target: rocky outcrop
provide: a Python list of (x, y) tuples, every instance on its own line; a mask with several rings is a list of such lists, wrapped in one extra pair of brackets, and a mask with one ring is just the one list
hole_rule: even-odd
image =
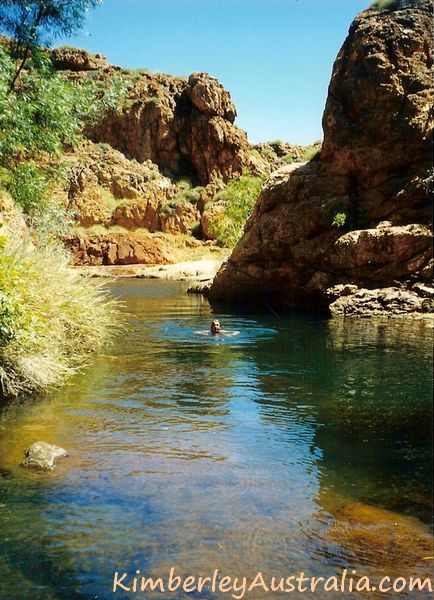
[(64, 201), (75, 215), (77, 224), (86, 227), (98, 224), (106, 226), (119, 225), (128, 229), (147, 228), (150, 232), (162, 230), (159, 212), (162, 206), (174, 197), (177, 187), (167, 178), (161, 175), (156, 165), (149, 161), (141, 164), (134, 160), (128, 160), (124, 155), (105, 144), (94, 144), (90, 142), (85, 142), (66, 157), (69, 168), (69, 178), (65, 191), (66, 197)]
[[(192, 74), (187, 80), (162, 74), (143, 73), (136, 76), (132, 73), (122, 73), (129, 88), (117, 109), (108, 111), (97, 123), (87, 128), (87, 134), (94, 142), (106, 142), (127, 156), (141, 162), (149, 160), (158, 165), (163, 174), (173, 177), (188, 177), (195, 183), (205, 185), (218, 178), (225, 180), (241, 173), (243, 169), (250, 166), (250, 152), (246, 134), (234, 125), (236, 110), (229, 94), (215, 78), (203, 73)], [(114, 72), (108, 68), (105, 76), (102, 71), (101, 78), (108, 83)]]
[(55, 69), (60, 70), (83, 71), (94, 71), (108, 66), (105, 57), (101, 54), (92, 54), (85, 50), (66, 46), (64, 46), (50, 50), (50, 58)]
[(82, 235), (78, 234), (72, 234), (65, 237), (64, 243), (72, 255), (73, 264), (93, 266), (101, 265), (168, 264), (174, 262), (173, 257), (165, 241), (160, 237), (145, 234), (121, 233), (115, 232), (111, 233)]
[(215, 279), (210, 291), (210, 300), (270, 302), (288, 306), (324, 308), (337, 301), (334, 292), (349, 285), (376, 291), (372, 306), (377, 310), (377, 300), (385, 313), (422, 310), (422, 302), (402, 299), (388, 302), (389, 291), (377, 292), (383, 288), (400, 287), (411, 288), (414, 284), (428, 282), (432, 276), (431, 210), (429, 188), (432, 184), (431, 165), (432, 105), (433, 93), (430, 74), (432, 49), (431, 33), (432, 5), (426, 0), (420, 0), (417, 7), (381, 12), (372, 9), (360, 14), (354, 21), (335, 63), (323, 120), (324, 140), (320, 157), (302, 166), (292, 165), (279, 169), (270, 178), (258, 200), (254, 213), (246, 225), (244, 236)]
[[(330, 310), (332, 315), (365, 317), (370, 316), (400, 315), (407, 314), (434, 313), (434, 300), (425, 297), (418, 292), (417, 285), (410, 289), (403, 289), (395, 287), (375, 289), (360, 289), (354, 285), (345, 285), (341, 284), (327, 290), (327, 294), (331, 301)], [(434, 295), (434, 289), (427, 286), (421, 286), (428, 291)]]

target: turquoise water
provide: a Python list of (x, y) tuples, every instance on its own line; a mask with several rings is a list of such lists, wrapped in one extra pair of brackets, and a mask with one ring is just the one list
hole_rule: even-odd
[[(206, 590), (201, 593), (111, 593), (114, 571), (128, 572), (131, 581), (136, 569), (149, 576), (165, 576), (173, 565), (178, 574), (204, 576), (218, 568), (221, 573), (237, 577), (254, 575), (258, 571), (279, 577), (301, 572), (328, 577), (350, 567), (361, 575), (424, 576), (432, 570), (431, 527), (431, 374), (433, 330), (417, 322), (329, 321), (302, 314), (249, 316), (212, 310), (204, 298), (186, 295), (180, 283), (127, 280), (112, 285), (112, 293), (124, 299), (129, 322), (108, 355), (100, 356), (66, 388), (47, 397), (0, 405), (0, 553), (3, 559), (0, 587), (1, 600), (83, 600), (89, 598), (230, 598), (230, 594)], [(34, 473), (19, 467), (25, 446), (39, 439), (65, 447), (71, 453), (50, 473)], [(207, 328), (216, 315), (224, 328), (241, 331), (233, 338), (198, 336), (194, 331)], [(307, 593), (301, 597), (358, 597), (350, 593)], [(289, 596), (261, 591), (244, 597), (261, 599)], [(408, 597), (429, 597), (423, 592)]]

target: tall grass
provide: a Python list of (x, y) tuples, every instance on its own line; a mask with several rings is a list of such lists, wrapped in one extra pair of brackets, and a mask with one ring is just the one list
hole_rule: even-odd
[(116, 302), (110, 299), (100, 282), (80, 275), (78, 271), (68, 266), (67, 258), (54, 246), (36, 249), (31, 242), (22, 238), (10, 223), (0, 229), (0, 395), (7, 397), (28, 393), (40, 392), (61, 384), (84, 364), (92, 353), (99, 350), (113, 332), (118, 320)]

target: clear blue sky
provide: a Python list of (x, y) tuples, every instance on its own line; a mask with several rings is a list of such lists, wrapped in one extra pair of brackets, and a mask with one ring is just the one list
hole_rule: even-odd
[(347, 34), (351, 22), (355, 15), (370, 4), (370, 0), (104, 0), (103, 4), (90, 12), (85, 32), (81, 35), (61, 42), (82, 47), (105, 54), (110, 62), (129, 68), (141, 68), (184, 76), (196, 71), (204, 71), (218, 78), (230, 92), (238, 110), (237, 124), (247, 131), (251, 142), (280, 139), (294, 143), (310, 143), (322, 137), (321, 119), (334, 59)]

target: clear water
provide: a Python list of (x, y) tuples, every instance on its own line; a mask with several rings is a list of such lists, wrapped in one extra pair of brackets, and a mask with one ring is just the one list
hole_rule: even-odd
[[(229, 598), (230, 594), (208, 591), (199, 594), (111, 593), (114, 570), (164, 577), (173, 565), (181, 575), (210, 575), (215, 570), (237, 577), (254, 575), (258, 571), (280, 577), (300, 572), (327, 577), (349, 567), (361, 575), (424, 576), (431, 572), (431, 435), (432, 413), (431, 399), (432, 329), (416, 322), (325, 321), (311, 316), (248, 316), (212, 311), (204, 298), (186, 295), (180, 284), (136, 280), (113, 283), (112, 292), (125, 300), (129, 323), (110, 354), (98, 358), (66, 388), (47, 397), (0, 406), (0, 599), (11, 600), (81, 600), (89, 598)], [(19, 467), (25, 447), (38, 439), (65, 447), (71, 455), (49, 473), (35, 473)], [(207, 328), (215, 314), (226, 328), (242, 331), (232, 339), (197, 336), (193, 331)], [(302, 597), (354, 597), (350, 594), (316, 593)], [(246, 597), (263, 599), (269, 596), (259, 591)], [(270, 593), (270, 597), (279, 598), (289, 594)]]

